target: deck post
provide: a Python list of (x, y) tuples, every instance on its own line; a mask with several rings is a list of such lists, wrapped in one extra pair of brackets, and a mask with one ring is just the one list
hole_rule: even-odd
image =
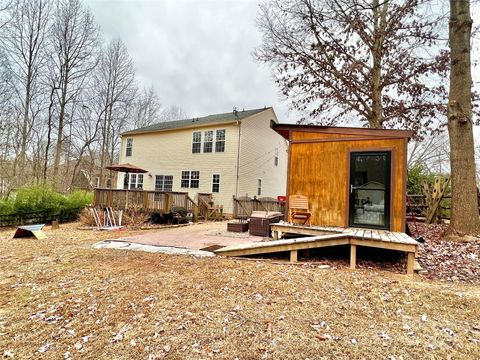
[(356, 245), (352, 244), (350, 246), (350, 269), (355, 269), (356, 267)]
[(297, 262), (298, 258), (298, 250), (291, 250), (290, 253), (290, 262), (295, 263)]
[(407, 275), (413, 275), (414, 273), (414, 267), (415, 253), (413, 252), (408, 252), (407, 255)]
[(273, 238), (274, 240), (278, 240), (279, 239), (279, 235), (277, 230), (273, 230), (272, 233), (273, 231)]
[(193, 222), (198, 222), (198, 218), (199, 210), (198, 206), (194, 203), (193, 204)]
[(166, 193), (165, 211), (165, 213), (170, 213), (172, 208), (173, 202), (173, 200), (172, 193)]
[(151, 210), (149, 209), (148, 198), (148, 193), (149, 192), (145, 191), (143, 193), (143, 206), (144, 210)]
[(107, 197), (107, 205), (108, 207), (112, 207), (113, 205), (113, 191), (110, 187)]

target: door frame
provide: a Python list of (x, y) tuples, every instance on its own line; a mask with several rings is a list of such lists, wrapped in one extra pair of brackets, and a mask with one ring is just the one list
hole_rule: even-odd
[[(384, 148), (365, 148), (349, 149), (347, 163), (347, 182), (346, 199), (347, 203), (346, 216), (346, 226), (351, 227), (358, 227), (372, 229), (391, 230), (393, 206), (392, 203), (393, 176), (394, 150), (391, 146)], [(385, 210), (388, 211), (388, 216), (385, 220), (385, 226), (379, 226), (364, 224), (366, 225), (357, 225), (353, 223), (352, 210), (354, 207), (354, 199), (351, 195), (350, 188), (352, 184), (352, 157), (357, 154), (366, 155), (383, 154), (387, 154), (389, 159), (390, 171), (386, 170), (385, 174), (388, 178), (386, 182), (388, 183), (388, 194), (385, 194)]]

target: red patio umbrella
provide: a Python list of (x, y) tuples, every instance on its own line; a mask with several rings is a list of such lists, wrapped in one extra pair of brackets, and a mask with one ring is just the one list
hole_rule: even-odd
[(105, 168), (114, 171), (128, 173), (147, 173), (148, 171), (131, 164), (127, 163), (123, 164), (116, 164), (108, 166)]
[(106, 166), (106, 169), (118, 172), (122, 172), (125, 173), (124, 182), (124, 188), (128, 189), (128, 185), (125, 186), (126, 181), (128, 181), (129, 175), (131, 173), (137, 173), (135, 174), (143, 173), (147, 173), (148, 171), (131, 164), (127, 163), (123, 164), (116, 164), (108, 166)]

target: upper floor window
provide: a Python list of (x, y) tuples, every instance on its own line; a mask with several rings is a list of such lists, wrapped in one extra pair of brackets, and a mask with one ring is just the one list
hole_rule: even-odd
[(199, 171), (182, 171), (181, 182), (181, 187), (184, 188), (199, 188)]
[(278, 148), (275, 148), (274, 163), (275, 166), (278, 166), (279, 157), (278, 154), (279, 153)]
[(212, 192), (214, 193), (218, 193), (220, 189), (220, 174), (213, 174), (212, 181)]
[(155, 178), (155, 190), (158, 191), (172, 191), (173, 185), (173, 176), (169, 175), (156, 175)]
[(126, 156), (128, 157), (132, 156), (133, 140), (132, 138), (127, 138), (126, 145)]
[(225, 150), (225, 136), (226, 130), (224, 129), (220, 129), (222, 130), (216, 130), (216, 135), (215, 152), (224, 152)]
[(205, 131), (204, 134), (203, 153), (211, 153), (213, 150), (213, 138), (214, 132), (212, 131)]
[(201, 132), (199, 131), (197, 132), (193, 132), (192, 151), (192, 153), (200, 153), (201, 151)]
[(262, 194), (262, 179), (257, 179), (257, 196), (261, 196)]

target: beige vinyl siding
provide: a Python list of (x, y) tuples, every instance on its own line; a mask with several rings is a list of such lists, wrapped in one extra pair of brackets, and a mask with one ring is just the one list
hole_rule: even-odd
[[(197, 201), (197, 193), (212, 193), (213, 174), (220, 174), (220, 191), (213, 194), (214, 204), (224, 205), (224, 212), (228, 214), (233, 212), (233, 197), (236, 193), (236, 182), (239, 128), (238, 123), (226, 123), (209, 126), (196, 127), (122, 136), (120, 163), (130, 163), (149, 171), (144, 176), (144, 190), (155, 190), (155, 175), (173, 175), (173, 191), (188, 192), (191, 198)], [(280, 195), (285, 195), (286, 187), (287, 151), (287, 143), (282, 137), (270, 128), (270, 120), (276, 120), (275, 112), (270, 108), (240, 121), (240, 144), (238, 196), (256, 196), (258, 179), (262, 179), (262, 197), (276, 197)], [(221, 153), (215, 152), (215, 135), (212, 153), (203, 153), (205, 131), (225, 129), (225, 152)], [(200, 180), (198, 189), (181, 188), (181, 177), (182, 171), (200, 171)], [(192, 143), (194, 131), (202, 131), (201, 153), (192, 153)], [(131, 156), (126, 157), (126, 143), (129, 138), (133, 139)], [(117, 185), (118, 189), (123, 187), (123, 174), (119, 174)], [(279, 161), (278, 166), (274, 165), (275, 148), (278, 148)]]
[[(155, 184), (155, 175), (173, 175), (173, 191), (189, 192), (190, 197), (196, 201), (197, 193), (211, 193), (213, 174), (220, 174), (220, 192), (213, 194), (214, 204), (223, 204), (225, 213), (232, 213), (232, 196), (235, 192), (236, 165), (238, 136), (238, 126), (234, 123), (228, 124), (185, 129), (179, 129), (154, 133), (126, 135), (122, 138), (122, 143), (120, 163), (130, 163), (149, 171), (144, 175), (144, 190), (154, 190)], [(203, 153), (203, 144), (204, 132), (208, 130), (215, 130), (226, 129), (225, 152), (215, 152), (215, 141), (212, 153)], [(198, 189), (181, 188), (181, 171), (200, 171), (200, 180)], [(202, 153), (192, 153), (192, 140), (194, 131), (202, 131)], [(132, 156), (125, 157), (127, 138), (133, 138), (132, 151)], [(118, 177), (117, 188), (123, 188), (123, 173)]]
[[(276, 120), (276, 115), (271, 108), (265, 111), (250, 117), (242, 121), (241, 128), (240, 153), (239, 182), (238, 196), (257, 196), (257, 191), (258, 179), (261, 179), (262, 187), (262, 193), (259, 197), (271, 197), (275, 198), (280, 195), (285, 195), (286, 191), (286, 177), (288, 157), (288, 145), (285, 139), (271, 129), (270, 124), (271, 120)], [(278, 166), (274, 165), (275, 149), (278, 148)]]

